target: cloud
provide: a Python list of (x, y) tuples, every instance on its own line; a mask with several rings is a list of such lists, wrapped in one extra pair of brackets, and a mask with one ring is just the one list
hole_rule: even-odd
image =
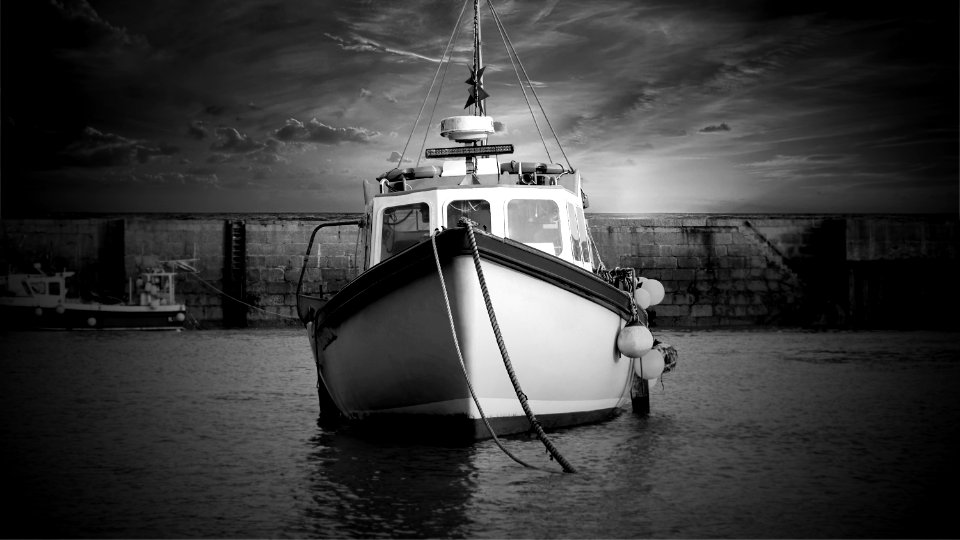
[(278, 140), (286, 142), (308, 142), (329, 145), (338, 144), (344, 142), (352, 142), (367, 143), (372, 139), (380, 136), (379, 132), (360, 127), (350, 127), (340, 128), (327, 125), (314, 118), (305, 124), (292, 118), (287, 120), (284, 127), (276, 130), (275, 135)]
[(189, 185), (213, 187), (220, 187), (220, 181), (216, 174), (198, 174), (171, 172), (164, 172), (162, 173), (138, 173), (130, 176), (129, 180), (139, 184), (166, 185), (176, 184), (183, 185)]
[(65, 31), (58, 36), (60, 39), (71, 40), (73, 47), (81, 47), (93, 51), (103, 53), (132, 48), (148, 49), (149, 45), (143, 36), (131, 34), (124, 28), (115, 26), (104, 20), (86, 0), (66, 1), (58, 1), (54, 0), (49, 3), (59, 14), (62, 23), (66, 26)]
[(342, 50), (354, 52), (368, 52), (373, 53), (386, 54), (398, 57), (402, 60), (410, 59), (417, 60), (422, 60), (435, 63), (439, 63), (439, 59), (427, 57), (413, 52), (396, 49), (385, 46), (371, 39), (354, 34), (348, 38), (344, 38), (327, 33), (323, 35), (336, 42)]
[(731, 129), (726, 123), (722, 123), (718, 125), (710, 125), (703, 128), (699, 130), (699, 133), (714, 133), (731, 131)]
[(240, 133), (237, 129), (228, 127), (220, 127), (216, 129), (216, 134), (220, 139), (210, 147), (214, 150), (223, 152), (242, 153), (248, 153), (258, 151), (267, 147), (265, 143), (258, 142), (246, 135)]
[(92, 127), (87, 126), (84, 130), (80, 138), (66, 147), (60, 155), (68, 165), (88, 167), (108, 167), (146, 163), (159, 156), (168, 156), (179, 152), (178, 147), (162, 144), (151, 144), (145, 141), (130, 139), (111, 133), (104, 133)]
[(201, 140), (205, 138), (209, 135), (209, 132), (205, 125), (203, 121), (198, 120), (191, 123), (188, 127), (187, 134), (196, 139)]
[[(393, 151), (386, 161), (396, 163), (400, 162), (401, 155), (398, 151)], [(409, 158), (403, 157), (403, 162), (408, 163), (413, 161)]]

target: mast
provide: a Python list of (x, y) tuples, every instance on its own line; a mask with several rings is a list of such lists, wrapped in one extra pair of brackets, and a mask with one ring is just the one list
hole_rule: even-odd
[(474, 64), (470, 71), (470, 78), (465, 82), (471, 86), (468, 99), (465, 108), (475, 105), (475, 116), (486, 116), (485, 106), (483, 102), (489, 96), (482, 87), (484, 68), (482, 64), (481, 41), (481, 35), (479, 15), (479, 0), (474, 0)]
[(484, 116), (484, 107), (483, 100), (479, 95), (479, 90), (482, 89), (483, 75), (481, 67), (482, 65), (481, 40), (481, 30), (479, 16), (479, 0), (474, 0), (474, 28), (475, 32), (474, 55), (474, 72), (476, 73), (475, 82), (475, 94), (478, 95), (476, 112), (477, 116)]

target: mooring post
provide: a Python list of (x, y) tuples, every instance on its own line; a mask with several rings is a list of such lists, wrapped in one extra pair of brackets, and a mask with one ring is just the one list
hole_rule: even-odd
[(649, 414), (650, 410), (650, 404), (649, 385), (648, 381), (638, 376), (635, 373), (631, 375), (632, 379), (631, 390), (631, 398), (632, 410), (635, 414), (644, 415)]

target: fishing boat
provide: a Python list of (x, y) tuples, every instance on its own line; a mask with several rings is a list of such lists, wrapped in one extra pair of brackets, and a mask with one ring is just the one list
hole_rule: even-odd
[(68, 296), (70, 280), (76, 273), (71, 271), (43, 272), (38, 265), (32, 273), (11, 273), (0, 277), (0, 307), (5, 327), (72, 330), (87, 329), (99, 330), (144, 329), (175, 330), (182, 329), (186, 316), (186, 306), (176, 300), (175, 283), (176, 273), (159, 268), (140, 273), (136, 280), (128, 280), (128, 300), (104, 301), (84, 300), (77, 296)]
[[(425, 150), (432, 164), (404, 168), (402, 154), (396, 167), (364, 183), (365, 212), (362, 218), (321, 223), (310, 237), (304, 269), (317, 232), (324, 227), (358, 224), (365, 249), (361, 273), (333, 295), (303, 293), (303, 270), (298, 287), (298, 311), (307, 333), (316, 364), (321, 415), (399, 429), (423, 428), (454, 438), (478, 439), (592, 423), (618, 415), (630, 403), (649, 401), (648, 386), (676, 362), (676, 349), (655, 339), (647, 326), (646, 308), (664, 293), (658, 281), (643, 278), (632, 268), (605, 268), (591, 239), (584, 212), (588, 204), (580, 171), (568, 164), (514, 157), (513, 144), (491, 144), (495, 123), (485, 112), (484, 67), (481, 53), (479, 0), (467, 0), (442, 58), (447, 59), (468, 3), (474, 3), (474, 50), (466, 108), (472, 113), (440, 120), (440, 135), (456, 145)], [(519, 77), (526, 76), (494, 6), (486, 2)], [(526, 77), (525, 90), (537, 94)]]

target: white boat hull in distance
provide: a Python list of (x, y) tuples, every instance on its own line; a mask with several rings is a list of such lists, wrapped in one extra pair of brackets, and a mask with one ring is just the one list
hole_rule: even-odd
[[(439, 234), (437, 243), (453, 320), (463, 360), (461, 365), (451, 330), (448, 313), (430, 242), (425, 242), (373, 267), (307, 318), (320, 377), (321, 409), (334, 407), (346, 418), (402, 429), (442, 426), (445, 434), (477, 439), (490, 436), (466, 383), (469, 377), (483, 413), (498, 435), (528, 431), (530, 426), (505, 366), (488, 315), (472, 255), (464, 245), (465, 231), (453, 229)], [(616, 337), (630, 314), (626, 295), (584, 270), (521, 244), (478, 233), (483, 272), (504, 343), (518, 382), (535, 416), (546, 429), (600, 421), (618, 413), (629, 400), (629, 386), (632, 374), (631, 360), (618, 354)]]
[(182, 304), (153, 306), (72, 302), (59, 303), (48, 299), (27, 298), (0, 298), (0, 320), (5, 328), (31, 329), (98, 330), (182, 330), (186, 317), (186, 306)]

